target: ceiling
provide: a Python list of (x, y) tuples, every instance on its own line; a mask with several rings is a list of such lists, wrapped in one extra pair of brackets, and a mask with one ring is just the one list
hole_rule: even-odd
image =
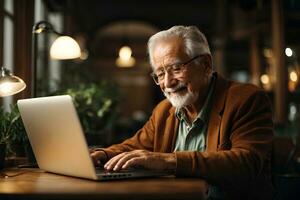
[[(149, 1), (143, 0), (91, 0), (87, 1), (79, 0), (44, 0), (49, 11), (52, 12), (60, 12), (72, 19), (73, 28), (73, 32), (82, 32), (91, 36), (99, 29), (112, 23), (131, 20), (138, 21), (148, 24), (158, 30), (168, 28), (174, 25), (182, 24), (185, 25), (197, 25), (207, 35), (213, 36), (220, 34), (228, 34), (229, 39), (240, 39), (240, 35), (234, 34), (230, 34), (237, 31), (242, 32), (252, 26), (265, 27), (266, 30), (269, 31), (271, 5), (269, 4), (273, 1), (255, 0), (203, 0), (199, 1), (191, 0), (172, 0)], [(300, 1), (292, 0), (283, 0), (283, 10), (285, 18), (285, 25), (287, 36), (288, 40), (292, 40), (297, 37), (300, 30)]]
[[(99, 30), (109, 38), (113, 38), (123, 34), (133, 35), (135, 39), (144, 43), (151, 32), (171, 27), (171, 26), (180, 24), (187, 25), (195, 25), (201, 29), (207, 36), (212, 48), (221, 41), (217, 38), (221, 38), (226, 41), (225, 48), (228, 55), (228, 60), (232, 60), (233, 64), (227, 65), (245, 65), (249, 58), (249, 38), (252, 34), (254, 29), (259, 30), (259, 42), (261, 46), (270, 45), (272, 36), (271, 29), (271, 1), (257, 0), (203, 0), (199, 1), (191, 0), (177, 0), (169, 1), (165, 0), (157, 1), (133, 0), (91, 0), (87, 1), (79, 0), (44, 0), (50, 12), (62, 12), (67, 17), (71, 18), (73, 34), (82, 33), (90, 40), (88, 46), (98, 52), (99, 48), (94, 46), (99, 37)], [(300, 46), (298, 39), (298, 35), (300, 35), (300, 1), (292, 0), (283, 0), (283, 7), (285, 30), (285, 41), (287, 45)], [(131, 27), (126, 25), (127, 22), (133, 22), (137, 24), (144, 24), (143, 28)], [(108, 46), (105, 50), (109, 50)]]
[(122, 20), (133, 20), (146, 22), (160, 29), (166, 28), (176, 24), (191, 24), (198, 25), (206, 29), (210, 26), (213, 15), (212, 9), (213, 11), (214, 1), (204, 0), (200, 1), (186, 0), (184, 2), (176, 0), (172, 1), (168, 1), (164, 0), (160, 1), (122, 0), (88, 0), (90, 1), (74, 0), (70, 1), (64, 0), (48, 0), (46, 1), (48, 8), (52, 11), (66, 11), (74, 17), (80, 31), (91, 32), (109, 23)]

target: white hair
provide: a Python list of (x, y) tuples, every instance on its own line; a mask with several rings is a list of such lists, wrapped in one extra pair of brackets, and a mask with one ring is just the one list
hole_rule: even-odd
[(198, 55), (207, 54), (211, 55), (210, 49), (206, 38), (204, 34), (195, 26), (174, 26), (170, 28), (170, 29), (162, 31), (159, 32), (150, 37), (148, 41), (148, 51), (150, 62), (153, 68), (153, 56), (152, 58), (154, 48), (157, 43), (157, 42), (162, 41), (171, 37), (178, 37), (183, 39), (186, 53), (191, 58)]

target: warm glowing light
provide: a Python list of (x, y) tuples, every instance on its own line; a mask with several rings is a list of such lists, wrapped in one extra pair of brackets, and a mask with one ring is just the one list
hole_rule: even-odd
[(35, 30), (35, 33), (39, 33), (38, 34), (42, 32), (44, 29), (42, 28), (37, 28), (39, 29)]
[(17, 93), (25, 89), (26, 87), (26, 85), (24, 81), (20, 78), (11, 74), (9, 70), (4, 67), (3, 66), (0, 70), (0, 97), (9, 96)]
[(265, 48), (263, 51), (264, 56), (267, 58), (271, 58), (272, 56), (272, 50), (268, 48)]
[(132, 54), (132, 52), (131, 48), (127, 46), (123, 46), (120, 50), (119, 52), (119, 56), (120, 58), (125, 60), (129, 60)]
[(72, 38), (68, 36), (60, 36), (54, 41), (50, 49), (50, 54), (51, 58), (56, 59), (62, 60), (69, 59), (79, 58), (81, 56), (81, 52), (80, 47), (76, 41)]
[(293, 72), (290, 72), (289, 76), (291, 81), (296, 82), (297, 82), (298, 78), (297, 73), (295, 71), (291, 71)]
[(286, 56), (291, 57), (293, 54), (293, 52), (291, 48), (287, 47), (285, 50), (285, 52)]
[(116, 65), (120, 67), (130, 67), (134, 66), (135, 62), (135, 60), (132, 56), (132, 52), (131, 48), (127, 46), (123, 46), (119, 51), (119, 56), (116, 61)]
[(263, 84), (265, 84), (265, 85), (270, 83), (270, 80), (268, 75), (267, 74), (263, 74), (260, 79)]
[(0, 85), (0, 96), (4, 97), (5, 96), (9, 96), (17, 93), (25, 89), (26, 88), (26, 84), (22, 81), (20, 82), (2, 82)]
[(11, 92), (13, 88), (11, 84), (7, 82), (5, 83), (0, 84), (0, 89), (1, 93), (6, 94), (6, 93), (10, 93)]

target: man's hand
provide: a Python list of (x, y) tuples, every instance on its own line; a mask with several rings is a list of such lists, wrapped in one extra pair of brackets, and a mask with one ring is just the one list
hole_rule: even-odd
[(106, 155), (104, 151), (100, 150), (90, 150), (90, 155), (93, 161), (96, 166), (99, 166), (104, 164), (104, 160), (106, 159)]
[(110, 170), (117, 171), (121, 169), (126, 169), (130, 167), (143, 167), (147, 169), (162, 170), (175, 170), (176, 166), (176, 161), (175, 154), (173, 153), (164, 153), (152, 152), (144, 150), (136, 150), (129, 152), (125, 152), (118, 155), (109, 160), (104, 166), (105, 169)]

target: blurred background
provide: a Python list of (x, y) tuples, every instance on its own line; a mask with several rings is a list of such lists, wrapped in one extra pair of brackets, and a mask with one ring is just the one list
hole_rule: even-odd
[[(300, 93), (299, 82), (300, 71), (298, 62), (300, 51), (300, 1), (294, 0), (209, 0), (195, 1), (191, 0), (179, 1), (98, 0), (0, 0), (0, 65), (4, 66), (23, 79), (28, 86), (24, 91), (12, 97), (2, 97), (1, 102), (4, 112), (9, 112), (17, 99), (32, 97), (31, 87), (34, 76), (36, 76), (36, 97), (60, 94), (70, 94), (76, 101), (77, 109), (87, 134), (93, 135), (87, 138), (91, 145), (110, 145), (132, 135), (146, 121), (155, 105), (163, 99), (160, 89), (156, 86), (149, 75), (151, 71), (148, 60), (146, 46), (148, 38), (158, 31), (169, 28), (174, 25), (195, 25), (206, 35), (212, 51), (215, 70), (226, 77), (243, 82), (249, 82), (265, 89), (270, 97), (273, 107), (276, 135), (274, 142), (275, 160), (279, 170), (285, 170), (297, 160), (297, 145), (300, 121), (299, 116)], [(51, 46), (57, 35), (48, 32), (35, 35), (31, 30), (39, 21), (48, 21), (56, 31), (72, 37), (79, 43), (81, 53), (79, 58), (64, 60), (52, 59), (49, 54)], [(36, 65), (36, 75), (31, 75), (34, 61)], [(101, 143), (93, 137), (100, 137)]]

